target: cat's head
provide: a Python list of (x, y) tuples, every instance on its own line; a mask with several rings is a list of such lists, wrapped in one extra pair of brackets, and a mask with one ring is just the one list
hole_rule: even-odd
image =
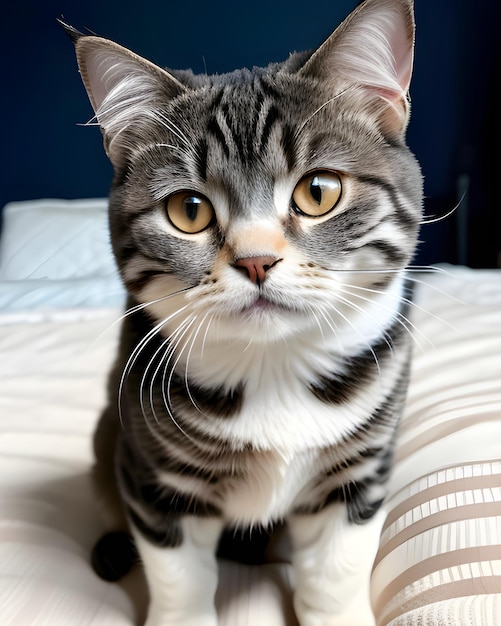
[[(394, 282), (414, 254), (422, 201), (422, 186), (419, 168), (404, 140), (408, 116), (408, 90), (412, 67), (414, 29), (412, 0), (365, 0), (314, 53), (295, 54), (282, 64), (212, 76), (165, 70), (110, 41), (72, 31), (81, 74), (104, 137), (105, 148), (116, 172), (110, 197), (110, 223), (113, 248), (126, 287), (138, 303), (152, 303), (147, 310), (170, 331), (196, 318), (225, 336), (243, 336), (254, 340), (282, 337), (312, 324), (332, 331), (365, 316), (374, 303), (386, 302)], [(381, 317), (388, 305), (379, 304)]]

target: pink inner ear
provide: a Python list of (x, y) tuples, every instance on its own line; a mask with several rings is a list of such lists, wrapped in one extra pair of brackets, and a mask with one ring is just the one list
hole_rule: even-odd
[(412, 72), (414, 27), (412, 11), (412, 4), (410, 0), (367, 0), (358, 6), (333, 34), (312, 56), (302, 69), (305, 74), (311, 72), (328, 84), (332, 83), (334, 90), (356, 84), (371, 90), (379, 90), (381, 96), (389, 102), (395, 103), (408, 90)]
[(397, 80), (403, 91), (407, 91), (410, 85), (413, 62), (413, 41), (408, 37), (405, 25), (400, 26), (402, 27), (395, 28), (392, 34), (390, 42), (395, 62), (395, 70)]
[(107, 46), (94, 38), (82, 38), (77, 45), (77, 55), (82, 77), (95, 112), (100, 108), (104, 100), (108, 94), (120, 77), (120, 72), (113, 72), (113, 67), (117, 68), (120, 62), (120, 58)]
[(88, 83), (90, 94), (92, 97), (94, 108), (96, 112), (101, 106), (108, 92), (104, 78), (103, 66), (108, 68), (109, 64), (105, 62), (104, 53), (96, 50), (87, 55), (86, 62), (86, 76)]

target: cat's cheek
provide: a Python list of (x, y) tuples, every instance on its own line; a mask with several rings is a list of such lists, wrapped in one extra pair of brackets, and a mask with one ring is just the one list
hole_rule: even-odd
[(147, 310), (154, 319), (165, 321), (175, 316), (182, 320), (181, 313), (186, 308), (183, 302), (183, 293), (186, 289), (185, 283), (181, 281), (174, 276), (168, 275), (159, 275), (147, 281), (144, 285), (135, 295), (139, 303), (147, 305)]

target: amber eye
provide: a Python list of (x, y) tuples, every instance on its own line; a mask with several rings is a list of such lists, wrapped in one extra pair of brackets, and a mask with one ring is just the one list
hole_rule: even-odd
[(337, 173), (329, 171), (315, 171), (303, 177), (296, 186), (293, 193), (293, 200), (298, 211), (303, 214), (310, 217), (319, 217), (328, 213), (336, 206), (340, 199), (342, 190), (341, 178)]
[(173, 194), (166, 200), (166, 212), (169, 220), (177, 229), (185, 233), (192, 234), (198, 233), (204, 230), (213, 222), (215, 215), (214, 210), (210, 202), (202, 196), (187, 191)]

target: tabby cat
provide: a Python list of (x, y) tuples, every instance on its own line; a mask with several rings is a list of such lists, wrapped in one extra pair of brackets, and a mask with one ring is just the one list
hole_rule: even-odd
[[(258, 530), (286, 522), (295, 574), (294, 606), (300, 626), (372, 624), (368, 581), (377, 543), (396, 433), (408, 383), (411, 343), (407, 314), (409, 295), (405, 270), (414, 253), (422, 207), (422, 182), (419, 166), (405, 143), (414, 33), (412, 0), (365, 0), (315, 52), (293, 54), (282, 64), (212, 76), (163, 69), (111, 41), (67, 28), (75, 44), (78, 63), (115, 174), (110, 196), (109, 220), (114, 254), (128, 293), (117, 361), (110, 379), (110, 399), (96, 432), (96, 480), (116, 513), (110, 523), (116, 531), (129, 530), (145, 570), (150, 596), (147, 626), (216, 626), (217, 548), (223, 529)], [(126, 571), (128, 563), (108, 563), (110, 549), (123, 535), (111, 534), (104, 538), (95, 554), (96, 569), (110, 580)], [(125, 562), (134, 555), (131, 546), (117, 553)]]

